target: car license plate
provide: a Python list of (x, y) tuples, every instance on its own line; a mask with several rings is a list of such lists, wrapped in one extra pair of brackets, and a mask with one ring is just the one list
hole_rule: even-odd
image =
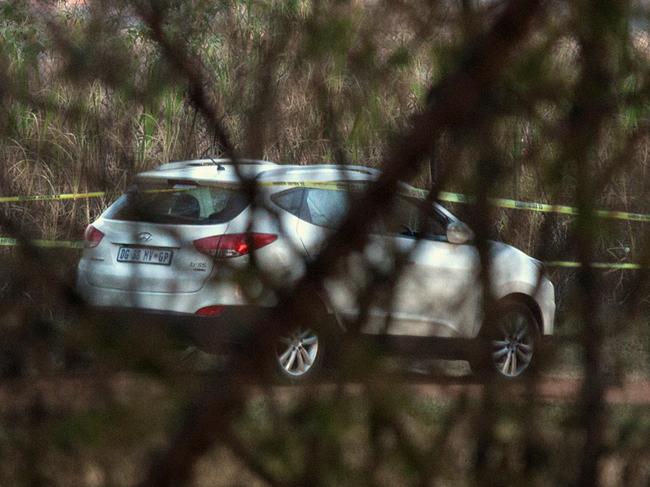
[(165, 249), (138, 247), (121, 246), (118, 251), (117, 262), (153, 264), (162, 265), (170, 265), (173, 255), (173, 251)]

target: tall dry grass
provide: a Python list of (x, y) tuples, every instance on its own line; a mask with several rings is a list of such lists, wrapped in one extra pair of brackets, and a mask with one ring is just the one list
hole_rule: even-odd
[[(85, 82), (74, 79), (75, 71), (84, 68), (42, 43), (50, 34), (46, 26), (25, 20), (21, 23), (5, 19), (1, 27), (7, 74), (25, 86), (9, 107), (3, 132), (2, 155), (3, 194), (41, 194), (102, 189), (121, 191), (134, 173), (173, 160), (219, 154), (219, 149), (178, 85), (169, 87), (158, 54), (137, 25), (120, 29), (119, 45), (133, 61), (127, 80), (118, 80), (128, 87), (107, 86), (100, 81)], [(439, 51), (454, 48), (454, 40), (440, 30), (416, 41), (403, 37), (409, 24), (397, 15), (388, 18), (366, 17), (357, 11), (354, 23), (344, 27), (358, 41), (366, 36), (382, 48), (369, 67), (352, 64), (349, 59), (329, 59), (321, 65), (317, 54), (320, 38), (312, 39), (316, 53), (300, 51), (305, 38), (291, 38), (287, 42), (298, 54), (279, 61), (272, 76), (276, 100), (269, 115), (271, 128), (257, 156), (283, 163), (305, 164), (338, 161), (331, 144), (336, 137), (346, 162), (376, 166), (389, 138), (421, 103), (428, 87), (444, 68), (444, 56), (430, 50), (424, 41), (436, 40)], [(264, 39), (273, 29), (264, 7), (241, 7), (222, 11), (192, 45), (211, 77), (210, 90), (234, 139), (242, 141), (241, 153), (247, 155), (247, 118), (254, 109), (255, 96), (261, 87), (256, 81), (264, 61)], [(499, 196), (546, 201), (552, 196), (544, 185), (547, 175), (525, 159), (540, 150), (551, 156), (553, 147), (535, 148), (536, 141), (554, 120), (553, 109), (545, 113), (507, 119), (502, 125), (498, 139), (509, 159), (511, 172), (499, 189)], [(644, 211), (650, 208), (642, 199), (647, 168), (647, 144), (643, 142), (631, 156), (630, 170), (613, 181), (599, 203), (608, 207)], [(572, 78), (575, 45), (562, 38), (557, 43), (550, 67), (560, 78)], [(65, 25), (78, 35), (81, 44), (90, 40), (82, 15), (68, 17)], [(632, 128), (645, 116), (637, 108), (623, 115)], [(328, 109), (337, 114), (336, 127), (339, 133), (335, 138), (326, 120)], [(127, 98), (125, 90), (145, 90), (138, 103)], [(612, 129), (610, 150), (614, 150), (619, 133)], [(428, 173), (416, 182), (423, 187), (430, 182)], [(526, 215), (534, 229), (537, 215)], [(464, 189), (462, 179), (449, 189)], [(564, 197), (556, 194), (558, 203), (572, 203)], [(470, 165), (472, 155), (467, 153), (465, 163)], [(526, 248), (532, 248), (528, 234)], [(52, 205), (51, 216), (58, 212)]]
[[(0, 151), (3, 162), (0, 175), (3, 195), (49, 194), (101, 190), (121, 192), (135, 173), (168, 161), (219, 155), (219, 147), (207, 132), (203, 119), (188, 103), (182, 87), (173, 86), (158, 55), (139, 25), (118, 28), (116, 46), (98, 46), (98, 52), (107, 56), (106, 49), (119, 48), (130, 58), (130, 66), (116, 60), (115, 69), (134, 68), (117, 81), (111, 77), (112, 66), (89, 66), (101, 70), (105, 83), (78, 81), (76, 73), (95, 52), (78, 54), (82, 59), (67, 59), (45, 42), (51, 34), (45, 25), (28, 18), (0, 20), (7, 76), (23, 86), (15, 92), (7, 114)], [(261, 88), (261, 76), (267, 56), (265, 39), (274, 28), (272, 16), (263, 5), (247, 8), (244, 2), (240, 7), (216, 13), (215, 21), (191, 43), (211, 78), (210, 93), (224, 114), (224, 122), (235, 140), (241, 140), (241, 153), (284, 163), (336, 162), (340, 155), (347, 162), (375, 166), (392, 132), (419, 103), (433, 72), (429, 53), (423, 48), (408, 56), (399, 53), (405, 40), (395, 33), (381, 33), (382, 27), (395, 19), (385, 19), (377, 26), (357, 12), (357, 22), (341, 27), (352, 36), (381, 37), (384, 52), (376, 58), (383, 66), (369, 66), (371, 72), (348, 74), (345, 59), (329, 60), (323, 66), (311, 52), (302, 52), (304, 39), (297, 35), (287, 38), (288, 49), (299, 50), (295, 59), (285, 54), (271, 74), (276, 99), (267, 113), (270, 129), (261, 140), (246, 142), (247, 118), (256, 110), (255, 95)], [(20, 221), (38, 238), (71, 238), (107, 204), (82, 201), (71, 203), (14, 205), (10, 210), (21, 214)], [(82, 45), (92, 34), (79, 11), (63, 20)], [(305, 14), (298, 10), (288, 22), (300, 25)], [(138, 102), (128, 98), (129, 91), (143, 91)], [(332, 139), (336, 137), (341, 147), (338, 155), (332, 152)], [(327, 112), (342, 114), (338, 120), (329, 122)], [(315, 36), (313, 49), (318, 50), (318, 43), (328, 41)], [(367, 81), (377, 74), (382, 76), (368, 85)], [(339, 135), (331, 134), (334, 121)]]

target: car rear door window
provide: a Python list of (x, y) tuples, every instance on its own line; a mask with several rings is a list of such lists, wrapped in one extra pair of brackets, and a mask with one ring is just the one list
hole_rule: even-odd
[(297, 217), (301, 218), (301, 211), (304, 192), (303, 188), (295, 188), (277, 193), (271, 196), (271, 200), (279, 207)]
[(350, 193), (346, 191), (309, 188), (307, 191), (304, 203), (305, 209), (305, 219), (312, 224), (328, 228), (337, 228), (345, 216), (349, 209), (350, 203)]
[(278, 206), (296, 216), (309, 223), (319, 226), (329, 228), (336, 228), (340, 223), (349, 209), (349, 202), (351, 197), (351, 193), (347, 191), (316, 188), (295, 188), (273, 195), (272, 199)]

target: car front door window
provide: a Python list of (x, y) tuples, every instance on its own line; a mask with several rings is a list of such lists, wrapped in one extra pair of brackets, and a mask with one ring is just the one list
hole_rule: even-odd
[(448, 221), (445, 217), (437, 213), (434, 209), (430, 209), (424, 206), (421, 200), (413, 199), (399, 196), (394, 206), (388, 217), (384, 219), (384, 225), (388, 234), (415, 238), (419, 238), (431, 240), (444, 240)]

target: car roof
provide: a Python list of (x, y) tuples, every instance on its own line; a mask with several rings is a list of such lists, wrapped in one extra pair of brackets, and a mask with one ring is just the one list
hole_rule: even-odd
[(189, 180), (207, 184), (212, 182), (237, 183), (243, 178), (254, 178), (260, 173), (270, 168), (277, 167), (275, 163), (262, 160), (240, 159), (236, 165), (229, 159), (215, 159), (211, 158), (180, 161), (163, 164), (155, 169), (140, 173), (135, 176), (136, 182), (157, 182), (169, 180)]
[(319, 165), (282, 165), (265, 171), (259, 174), (257, 178), (258, 182), (296, 182), (315, 181), (319, 182), (336, 181), (371, 181), (376, 179), (381, 172), (376, 169), (355, 165), (318, 164)]
[(235, 165), (230, 159), (197, 159), (195, 160), (181, 161), (164, 164), (152, 170), (137, 174), (135, 178), (137, 182), (148, 182), (152, 183), (164, 180), (194, 181), (205, 184), (218, 182), (234, 184), (240, 182), (242, 178), (254, 179), (260, 182), (288, 183), (310, 181), (363, 181), (374, 180), (381, 173), (376, 169), (355, 165), (320, 164), (314, 165), (279, 165), (269, 161), (261, 160), (239, 159)]

